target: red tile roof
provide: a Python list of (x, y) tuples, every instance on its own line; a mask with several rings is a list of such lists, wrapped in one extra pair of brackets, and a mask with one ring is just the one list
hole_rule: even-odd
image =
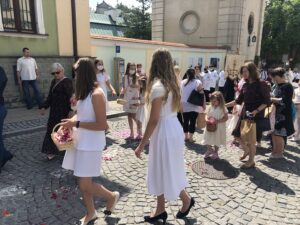
[(205, 46), (189, 45), (180, 43), (168, 42), (156, 41), (150, 40), (146, 40), (129, 38), (112, 36), (104, 35), (91, 35), (91, 38), (96, 39), (108, 40), (113, 41), (129, 42), (133, 43), (137, 43), (154, 45), (171, 46), (175, 47), (190, 48), (212, 49), (221, 49), (226, 50), (226, 47), (222, 46)]

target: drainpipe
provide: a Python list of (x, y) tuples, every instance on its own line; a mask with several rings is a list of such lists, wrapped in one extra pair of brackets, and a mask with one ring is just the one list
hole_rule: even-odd
[(73, 54), (75, 61), (77, 61), (79, 57), (78, 58), (78, 53), (77, 36), (77, 30), (76, 13), (76, 0), (71, 0), (71, 4), (72, 20), (72, 28), (73, 36), (72, 34), (73, 38)]

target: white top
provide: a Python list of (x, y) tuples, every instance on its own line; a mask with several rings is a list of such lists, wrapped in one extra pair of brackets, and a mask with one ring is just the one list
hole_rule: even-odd
[(201, 107), (199, 106), (194, 105), (188, 102), (187, 101), (193, 90), (197, 90), (197, 89), (200, 85), (202, 86), (201, 80), (195, 79), (191, 81), (185, 86), (186, 82), (187, 84), (188, 79), (186, 79), (181, 82), (181, 92), (182, 90), (181, 102), (183, 110), (183, 112), (200, 112)]
[[(74, 131), (75, 141), (75, 146), (77, 150), (82, 151), (99, 151), (103, 150), (106, 144), (105, 136), (105, 132), (103, 131), (96, 131), (80, 128), (76, 129), (75, 127)], [(96, 122), (96, 117), (92, 102), (92, 94), (89, 94), (85, 100), (79, 100), (77, 103), (77, 120), (81, 122)]]
[(209, 91), (210, 91), (210, 80), (211, 80), (209, 72), (207, 73), (203, 72), (202, 74), (203, 80), (203, 86), (204, 90)]
[(216, 88), (216, 86), (218, 78), (218, 73), (215, 69), (214, 71), (209, 71), (210, 77), (210, 87), (212, 88)]
[(268, 72), (266, 70), (262, 70), (264, 71), (261, 71), (260, 75), (260, 79), (266, 81), (268, 78)]
[(293, 102), (294, 100), (294, 103), (300, 104), (300, 88), (298, 87), (294, 92), (295, 98), (294, 96)]
[(36, 80), (36, 69), (38, 69), (35, 59), (30, 57), (22, 57), (17, 60), (17, 71), (21, 73), (20, 74), (21, 80)]
[(226, 80), (225, 76), (225, 72), (222, 70), (219, 74), (219, 79), (218, 86), (220, 87), (224, 87)]
[(101, 72), (97, 74), (97, 80), (104, 93), (106, 98), (107, 98), (107, 86), (106, 82), (110, 80), (110, 76), (106, 73), (105, 72), (103, 73)]
[(294, 79), (300, 79), (300, 74), (298, 72), (294, 72)]

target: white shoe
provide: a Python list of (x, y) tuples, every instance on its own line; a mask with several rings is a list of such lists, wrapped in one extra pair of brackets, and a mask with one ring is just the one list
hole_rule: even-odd
[(115, 198), (114, 203), (110, 210), (106, 209), (104, 212), (105, 215), (111, 215), (113, 212), (117, 203), (118, 202), (120, 197), (120, 193), (116, 191), (112, 193), (114, 193), (115, 194)]
[(284, 159), (284, 156), (282, 155), (278, 155), (270, 154), (269, 158), (270, 156), (270, 159)]
[(81, 220), (81, 225), (87, 225), (92, 221), (96, 220), (98, 217), (97, 212), (96, 210), (93, 216), (90, 220), (85, 222), (85, 218), (81, 219), (80, 222)]

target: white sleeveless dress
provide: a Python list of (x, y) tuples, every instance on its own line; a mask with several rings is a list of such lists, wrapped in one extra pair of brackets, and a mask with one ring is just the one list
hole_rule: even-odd
[[(150, 141), (149, 152), (148, 173), (147, 178), (148, 190), (150, 194), (158, 196), (163, 194), (167, 200), (176, 200), (182, 190), (188, 186), (188, 182), (186, 176), (184, 158), (184, 135), (183, 130), (177, 118), (177, 112), (173, 112), (172, 107), (172, 94), (169, 94), (167, 101), (162, 106), (160, 114), (160, 119), (156, 127), (151, 136)], [(153, 85), (150, 97), (151, 102), (156, 98), (164, 96), (166, 91), (159, 79)]]
[[(74, 172), (74, 176), (81, 177), (95, 177), (100, 176), (102, 156), (102, 151), (106, 144), (105, 135), (105, 131), (94, 131), (81, 128), (73, 128), (73, 134), (75, 142), (75, 149), (66, 151), (62, 166), (64, 169), (73, 170)], [(92, 96), (90, 93), (85, 100), (79, 100), (77, 103), (77, 120), (81, 122), (96, 122), (96, 117), (92, 102)]]

